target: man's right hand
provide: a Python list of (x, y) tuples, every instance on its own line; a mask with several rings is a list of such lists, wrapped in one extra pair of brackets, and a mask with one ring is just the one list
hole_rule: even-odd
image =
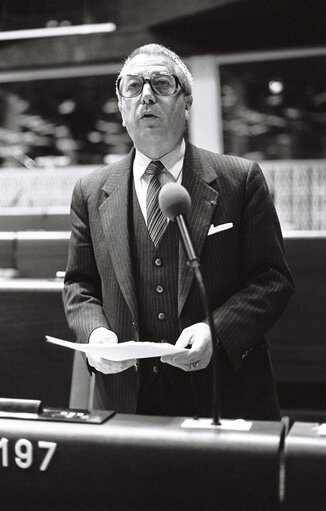
[[(87, 354), (87, 358), (90, 365), (100, 372), (104, 374), (112, 374), (121, 372), (126, 370), (137, 363), (135, 359), (126, 360), (122, 361), (112, 361), (95, 355)], [(113, 331), (103, 327), (99, 327), (94, 330), (91, 334), (89, 340), (89, 344), (115, 344), (119, 341), (116, 335)]]

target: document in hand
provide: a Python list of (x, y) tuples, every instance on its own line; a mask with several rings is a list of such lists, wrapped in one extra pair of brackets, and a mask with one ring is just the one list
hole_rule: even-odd
[(91, 344), (77, 343), (55, 338), (50, 336), (46, 336), (46, 340), (51, 343), (52, 343), (75, 350), (100, 356), (113, 361), (121, 361), (131, 359), (138, 359), (143, 358), (158, 357), (166, 355), (181, 353), (187, 351), (185, 348), (179, 348), (168, 343), (158, 343), (146, 341), (140, 342), (130, 341), (114, 344)]

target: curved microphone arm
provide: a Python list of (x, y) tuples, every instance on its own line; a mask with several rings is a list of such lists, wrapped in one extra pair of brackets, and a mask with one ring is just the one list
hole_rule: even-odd
[(220, 425), (220, 380), (219, 343), (215, 331), (214, 323), (207, 292), (200, 267), (200, 262), (194, 248), (184, 216), (190, 211), (191, 204), (191, 200), (187, 191), (183, 186), (176, 183), (167, 183), (162, 189), (159, 196), (159, 204), (162, 211), (169, 219), (176, 222), (188, 262), (194, 273), (200, 294), (202, 304), (208, 321), (211, 334), (213, 353), (212, 357), (213, 367), (213, 388), (212, 419), (214, 425)]

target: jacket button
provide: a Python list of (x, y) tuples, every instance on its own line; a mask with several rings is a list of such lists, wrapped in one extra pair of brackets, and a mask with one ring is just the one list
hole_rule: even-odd
[(164, 320), (166, 316), (163, 312), (160, 312), (158, 315), (158, 319), (160, 320)]
[(160, 267), (162, 264), (162, 260), (160, 258), (156, 258), (154, 262), (156, 266)]
[(159, 372), (159, 368), (156, 364), (155, 367), (154, 365), (152, 369), (153, 371), (153, 372), (157, 374)]
[(162, 285), (158, 285), (156, 288), (157, 293), (163, 293), (164, 289)]

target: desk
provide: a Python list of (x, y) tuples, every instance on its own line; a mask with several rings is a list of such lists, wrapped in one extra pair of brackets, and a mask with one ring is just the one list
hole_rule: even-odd
[[(51, 511), (180, 511), (184, 510), (193, 511), (276, 511), (279, 501), (280, 460), (284, 437), (284, 424), (276, 422), (253, 422), (250, 431), (237, 431), (233, 429), (188, 429), (181, 427), (185, 418), (152, 417), (118, 414), (101, 425), (66, 423), (11, 419), (0, 419), (2, 449), (7, 465), (0, 468), (1, 505), (11, 511), (34, 511), (40, 509)], [(44, 469), (44, 457), (49, 452), (49, 461)]]
[(321, 511), (326, 509), (326, 435), (319, 435), (320, 425), (316, 423), (295, 422), (291, 429), (289, 434), (286, 439), (285, 448), (285, 507), (286, 511)]

